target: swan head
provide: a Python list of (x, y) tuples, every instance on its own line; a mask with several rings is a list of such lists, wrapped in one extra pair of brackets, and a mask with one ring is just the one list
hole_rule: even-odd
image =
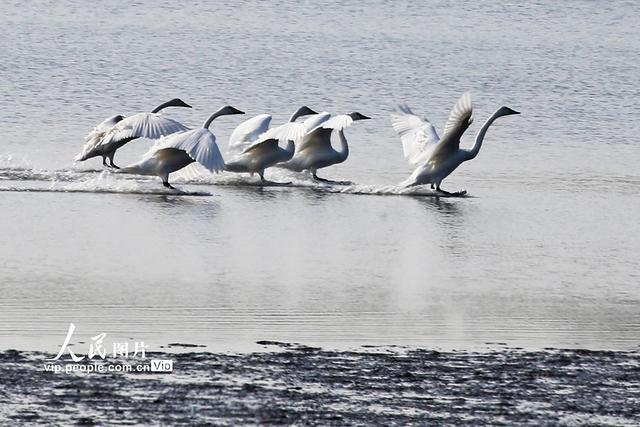
[(520, 112), (514, 110), (506, 106), (502, 106), (497, 112), (496, 116), (504, 116), (509, 115), (520, 114)]
[(228, 105), (227, 105), (223, 107), (218, 111), (218, 116), (227, 115), (241, 114), (245, 114), (246, 113), (232, 106)]
[(233, 107), (229, 105), (226, 105), (221, 108), (210, 116), (203, 125), (203, 128), (208, 128), (213, 120), (219, 116), (228, 115), (241, 114), (245, 114), (244, 112)]
[(347, 114), (353, 121), (357, 121), (362, 120), (371, 119), (371, 117), (366, 116), (358, 112), (352, 112)]
[(126, 117), (123, 115), (116, 115), (109, 119), (109, 121), (115, 124), (123, 120)]
[(178, 107), (191, 108), (193, 107), (182, 100), (178, 98), (174, 98), (166, 103), (164, 107)]

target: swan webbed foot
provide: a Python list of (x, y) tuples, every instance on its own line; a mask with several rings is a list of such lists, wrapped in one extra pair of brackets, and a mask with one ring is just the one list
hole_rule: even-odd
[[(455, 192), (449, 192), (445, 190), (443, 190), (438, 186), (436, 186), (436, 191), (441, 194), (443, 195), (452, 196), (462, 196), (466, 194), (468, 192), (465, 190), (463, 190)], [(433, 184), (432, 187), (430, 188), (433, 188)]]
[(277, 182), (268, 180), (264, 178), (263, 174), (260, 174), (261, 182), (261, 183), (265, 185), (278, 186), (285, 186), (290, 185), (293, 183), (291, 182)]
[(274, 186), (288, 186), (292, 184), (292, 182), (276, 182), (274, 181), (264, 180), (263, 183), (266, 184)]
[(176, 190), (176, 188), (171, 185), (168, 181), (163, 181), (163, 186), (170, 189)]
[(314, 173), (312, 175), (314, 180), (321, 182), (323, 182), (336, 185), (351, 185), (354, 184), (350, 181), (336, 181), (323, 178), (319, 177)]

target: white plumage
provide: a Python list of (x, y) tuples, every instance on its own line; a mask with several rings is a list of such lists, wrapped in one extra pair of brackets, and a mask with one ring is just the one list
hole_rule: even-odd
[[(239, 138), (233, 140), (233, 147), (239, 147), (238, 141), (242, 141), (244, 148), (241, 153), (235, 156), (226, 163), (225, 170), (232, 172), (241, 173), (258, 174), (263, 183), (270, 183), (264, 177), (264, 171), (268, 168), (291, 159), (295, 152), (295, 144), (301, 140), (311, 127), (324, 120), (325, 113), (319, 114), (303, 105), (293, 114), (287, 123), (268, 129), (253, 140)], [(248, 135), (255, 136), (258, 128), (271, 120), (269, 115), (263, 115), (252, 118), (242, 124), (233, 132), (235, 136)], [(313, 115), (313, 117), (301, 123), (294, 122), (297, 118), (305, 115)], [(285, 149), (279, 146), (279, 142), (284, 142), (286, 145)], [(264, 119), (259, 120), (260, 116)]]
[[(151, 112), (138, 113), (126, 118), (120, 115), (111, 117), (100, 124), (85, 138), (86, 142), (82, 150), (73, 160), (78, 161), (83, 161), (93, 157), (102, 157), (103, 165), (117, 168), (113, 161), (116, 151), (130, 141), (142, 137), (152, 139), (157, 139), (171, 134), (189, 129), (175, 120), (164, 117), (158, 113), (163, 109), (169, 107), (181, 107), (192, 108), (179, 98), (175, 98), (158, 106)], [(106, 162), (107, 157), (111, 161), (109, 166)]]
[(216, 137), (208, 128), (212, 121), (219, 116), (245, 113), (230, 106), (224, 106), (209, 117), (201, 128), (173, 134), (161, 139), (143, 156), (142, 160), (121, 170), (122, 173), (126, 173), (146, 175), (154, 175), (160, 177), (165, 187), (173, 188), (169, 183), (169, 174), (178, 171), (195, 162), (199, 163), (209, 171), (216, 173), (224, 170), (225, 165), (224, 160), (216, 142)]
[(193, 161), (197, 162), (213, 173), (217, 173), (223, 171), (225, 165), (224, 160), (217, 144), (215, 135), (208, 129), (201, 128), (171, 135), (160, 140), (155, 145), (145, 156), (151, 157), (160, 150), (171, 148), (184, 151)]
[(423, 160), (423, 157), (430, 147), (437, 143), (440, 139), (434, 127), (426, 118), (422, 119), (415, 115), (408, 106), (404, 105), (399, 106), (399, 113), (391, 113), (392, 125), (394, 129), (400, 136), (402, 142), (404, 155), (405, 158), (411, 166), (415, 166)]
[(463, 162), (475, 158), (480, 150), (485, 134), (491, 124), (499, 117), (519, 113), (507, 107), (501, 107), (488, 119), (477, 134), (474, 145), (471, 150), (460, 149), (460, 139), (473, 120), (473, 107), (470, 93), (465, 93), (456, 103), (447, 120), (442, 138), (438, 138), (436, 131), (428, 121), (419, 118), (413, 114), (408, 106), (400, 106), (400, 112), (391, 115), (392, 125), (401, 138), (405, 159), (415, 168), (410, 177), (400, 185), (407, 186), (429, 184), (440, 192), (446, 194), (452, 194), (440, 189), (441, 181), (450, 174)]
[(115, 141), (139, 138), (157, 139), (178, 132), (188, 130), (188, 127), (175, 120), (165, 117), (158, 113), (138, 113), (123, 119), (112, 128), (105, 136), (100, 144), (103, 145)]
[(234, 129), (229, 139), (228, 146), (228, 151), (241, 151), (254, 142), (263, 134), (268, 130), (272, 119), (272, 116), (268, 114), (262, 114), (251, 118), (243, 122)]
[[(353, 112), (344, 115), (340, 115), (329, 118), (327, 113), (315, 128), (307, 132), (301, 140), (296, 146), (295, 154), (292, 159), (278, 166), (298, 172), (306, 170), (311, 171), (312, 175), (316, 180), (328, 182), (334, 182), (317, 177), (317, 170), (325, 167), (344, 162), (347, 158), (349, 154), (349, 147), (343, 130), (355, 121), (369, 119), (369, 117), (365, 116), (358, 112)], [(334, 130), (337, 131), (340, 141), (340, 150), (334, 149), (331, 144), (331, 136)]]

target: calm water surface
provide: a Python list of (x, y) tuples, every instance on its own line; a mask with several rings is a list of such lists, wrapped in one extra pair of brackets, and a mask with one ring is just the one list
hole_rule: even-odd
[[(640, 344), (640, 225), (639, 120), (640, 44), (637, 31), (640, 8), (636, 2), (539, 2), (535, 5), (466, 4), (454, 9), (448, 3), (316, 2), (210, 4), (206, 2), (106, 2), (88, 7), (85, 2), (64, 0), (53, 2), (2, 2), (0, 12), (5, 21), (0, 64), (0, 238), (0, 348), (54, 349), (62, 342), (70, 321), (77, 325), (76, 342), (105, 331), (113, 338), (142, 340), (156, 347), (173, 342), (204, 344), (210, 349), (243, 349), (263, 338), (339, 347), (367, 344), (395, 344), (468, 349), (496, 343), (533, 348), (558, 346), (633, 350)], [(86, 133), (104, 117), (147, 110), (177, 95), (195, 107), (166, 112), (195, 127), (224, 102), (253, 114), (271, 113), (280, 124), (301, 104), (336, 113), (357, 110), (374, 118), (347, 129), (352, 152), (346, 163), (323, 170), (323, 176), (357, 182), (357, 194), (318, 190), (303, 177), (292, 177), (302, 188), (261, 188), (238, 185), (252, 180), (225, 175), (176, 184), (191, 195), (170, 195), (157, 181), (100, 173), (98, 160), (72, 165)], [(389, 125), (388, 114), (398, 102), (406, 101), (441, 130), (456, 99), (467, 89), (474, 93), (476, 121), (463, 143), (470, 145), (480, 124), (500, 105), (509, 105), (523, 114), (498, 120), (488, 133), (480, 157), (457, 170), (442, 186), (451, 190), (466, 188), (471, 198), (451, 199), (395, 195), (386, 187), (401, 181), (411, 172), (402, 158), (400, 142)], [(117, 152), (120, 165), (132, 162), (149, 147), (149, 141), (137, 141)], [(212, 127), (222, 146), (240, 119), (232, 116), (218, 119)], [(274, 179), (292, 179), (276, 171)]]

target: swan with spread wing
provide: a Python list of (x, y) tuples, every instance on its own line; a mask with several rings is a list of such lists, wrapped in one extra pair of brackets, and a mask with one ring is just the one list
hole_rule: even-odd
[(405, 158), (411, 166), (415, 168), (410, 177), (400, 184), (406, 187), (428, 184), (442, 194), (451, 195), (461, 195), (466, 192), (450, 193), (440, 188), (441, 182), (461, 164), (476, 157), (482, 145), (486, 132), (496, 119), (500, 117), (520, 113), (510, 108), (504, 106), (495, 111), (483, 125), (476, 136), (474, 146), (469, 150), (460, 148), (460, 139), (473, 120), (473, 107), (470, 93), (465, 93), (456, 103), (447, 121), (442, 138), (440, 138), (432, 124), (426, 119), (422, 119), (415, 115), (408, 106), (399, 106), (399, 112), (391, 114), (392, 126), (401, 138)]
[(145, 154), (140, 162), (124, 168), (119, 171), (123, 173), (157, 176), (161, 178), (164, 186), (170, 188), (174, 188), (169, 182), (169, 175), (195, 162), (199, 163), (212, 173), (224, 170), (224, 160), (216, 142), (216, 137), (209, 129), (211, 122), (216, 118), (224, 115), (243, 114), (245, 113), (231, 106), (224, 106), (214, 113), (206, 120), (201, 128), (173, 134), (158, 140), (149, 152)]
[[(262, 183), (279, 184), (289, 184), (287, 183), (275, 183), (268, 181), (264, 178), (264, 172), (266, 168), (291, 159), (295, 151), (295, 144), (300, 141), (305, 134), (322, 122), (328, 120), (330, 115), (326, 113), (317, 113), (306, 106), (302, 106), (292, 115), (287, 123), (277, 127), (267, 129), (271, 119), (271, 115), (261, 115), (250, 119), (241, 124), (231, 135), (229, 145), (231, 151), (238, 147), (244, 147), (243, 151), (226, 163), (225, 170), (238, 173), (257, 173), (260, 177)], [(308, 115), (313, 116), (301, 123), (297, 123), (295, 119)], [(285, 142), (287, 147), (283, 148), (278, 143)]]
[[(347, 184), (349, 183), (338, 181), (333, 181), (323, 178), (317, 177), (317, 170), (326, 167), (344, 162), (348, 158), (349, 152), (349, 148), (347, 140), (344, 133), (344, 129), (352, 124), (356, 121), (365, 120), (370, 118), (358, 112), (352, 112), (342, 115), (334, 116), (323, 122), (318, 124), (315, 128), (305, 134), (297, 146), (293, 158), (287, 162), (279, 164), (276, 166), (299, 172), (306, 170), (310, 171), (315, 180), (331, 183), (340, 184)], [(331, 144), (331, 137), (334, 130), (338, 133), (340, 141), (340, 150), (334, 149)]]
[[(82, 161), (98, 156), (102, 157), (103, 165), (119, 169), (114, 163), (114, 157), (117, 150), (132, 140), (143, 137), (151, 139), (155, 139), (188, 129), (186, 126), (172, 119), (164, 117), (159, 113), (166, 107), (179, 107), (190, 108), (192, 107), (177, 97), (158, 106), (149, 113), (140, 113), (127, 117), (120, 115), (113, 116), (105, 120), (93, 129), (85, 138), (86, 142), (82, 150), (73, 160)], [(105, 163), (108, 158), (110, 164)]]

